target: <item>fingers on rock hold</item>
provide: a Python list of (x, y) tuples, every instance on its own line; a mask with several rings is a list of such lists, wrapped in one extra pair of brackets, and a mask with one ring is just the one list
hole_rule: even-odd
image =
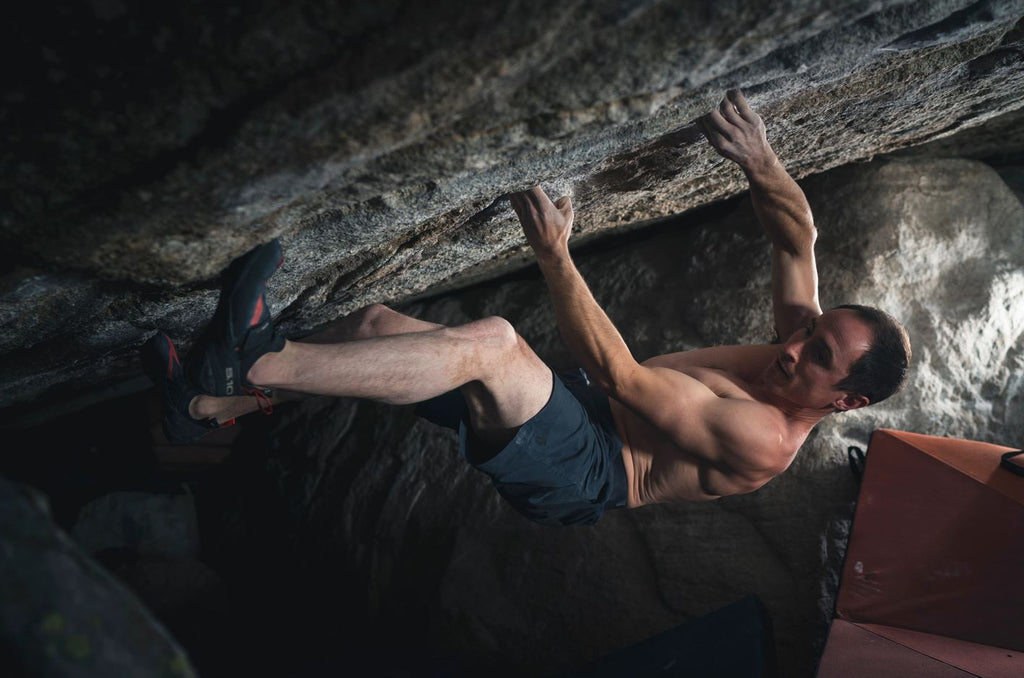
[(715, 107), (708, 116), (708, 127), (710, 131), (714, 132), (717, 136), (732, 142), (732, 138), (727, 130), (732, 126), (727, 122), (722, 114)]
[(754, 112), (745, 98), (741, 90), (737, 89), (732, 89), (727, 91), (727, 98), (732, 102), (736, 109), (743, 118), (752, 121), (757, 119), (757, 114)]
[(724, 98), (718, 108), (719, 111), (727, 121), (733, 124), (737, 124), (743, 122), (743, 119), (733, 102), (729, 98)]

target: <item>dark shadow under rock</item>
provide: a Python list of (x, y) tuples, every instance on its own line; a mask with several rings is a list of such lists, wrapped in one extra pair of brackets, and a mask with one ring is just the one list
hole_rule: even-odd
[[(707, 503), (653, 506), (609, 513), (594, 527), (557, 529), (530, 524), (501, 499), (487, 480), (458, 457), (452, 432), (415, 420), (412, 410), (357, 401), (318, 399), (292, 406), (247, 432), (250, 476), (234, 476), (234, 514), (243, 524), (272, 532), (287, 551), (288, 591), (308, 597), (301, 607), (308, 616), (333, 611), (332, 631), (391, 667), (439, 666), (500, 675), (564, 671), (754, 593), (765, 603), (774, 623), (783, 675), (811, 676), (824, 641), (858, 488), (845, 458), (848, 445), (865, 444), (871, 431), (883, 426), (1006, 443), (1024, 435), (1019, 402), (1024, 350), (1024, 232), (1024, 208), (992, 169), (976, 161), (887, 160), (842, 169), (803, 182), (816, 215), (823, 306), (854, 301), (882, 306), (907, 322), (917, 356), (908, 390), (882, 405), (823, 421), (786, 472), (753, 494)], [(609, 249), (593, 248), (575, 258), (598, 298), (640, 357), (716, 343), (763, 342), (771, 337), (769, 249), (744, 202), (704, 223), (670, 224), (630, 236)], [(491, 314), (505, 315), (546, 361), (564, 368), (572, 361), (559, 340), (543, 283), (525, 273), (406, 309), (433, 322), (456, 323)]]

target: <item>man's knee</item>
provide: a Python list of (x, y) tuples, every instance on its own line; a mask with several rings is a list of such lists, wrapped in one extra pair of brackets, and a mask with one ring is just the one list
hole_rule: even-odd
[(491, 316), (473, 322), (464, 327), (470, 328), (476, 339), (485, 341), (491, 346), (497, 349), (514, 350), (525, 344), (510, 322), (499, 316)]
[(521, 425), (541, 409), (550, 397), (552, 378), (550, 370), (508, 321), (498, 316), (493, 316), (462, 326), (471, 332), (468, 337), (478, 350), (474, 352), (477, 371), (473, 381), (464, 385), (463, 394), (469, 407), (471, 423), (478, 435), (484, 434), (492, 444), (500, 438), (503, 445), (515, 428)]
[(524, 339), (516, 331), (510, 322), (500, 316), (491, 316), (474, 322), (460, 328), (470, 330), (467, 338), (476, 349), (475, 353), (480, 374), (484, 375), (482, 379), (494, 378), (504, 381), (513, 375), (524, 378), (538, 371), (546, 376), (548, 369)]
[(373, 303), (359, 311), (359, 322), (357, 332), (357, 337), (364, 338), (378, 336), (381, 330), (381, 326), (384, 320), (387, 316), (396, 313), (391, 309), (383, 304)]

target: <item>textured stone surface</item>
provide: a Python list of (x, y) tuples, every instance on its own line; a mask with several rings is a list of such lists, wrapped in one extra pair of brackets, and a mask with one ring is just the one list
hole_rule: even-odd
[[(991, 168), (975, 161), (887, 160), (833, 170), (803, 181), (816, 217), (822, 304), (863, 302), (887, 308), (903, 320), (912, 335), (915, 357), (907, 391), (876, 407), (826, 420), (813, 432), (791, 468), (754, 494), (703, 504), (657, 506), (609, 513), (593, 528), (552, 528), (529, 524), (504, 503), (486, 479), (458, 458), (454, 434), (416, 420), (412, 411), (350, 400), (313, 399), (285, 412), (247, 443), (267, 438), (268, 468), (294, 523), (297, 552), (310, 554), (326, 574), (343, 572), (356, 601), (315, 603), (350, 609), (356, 624), (398, 657), (403, 649), (454, 656), (478, 670), (521, 675), (579, 666), (603, 652), (635, 642), (754, 592), (765, 602), (773, 620), (784, 676), (812, 676), (831, 614), (857, 489), (845, 459), (848, 445), (865, 447), (870, 430), (887, 427), (1015, 444), (1024, 434), (1024, 205)], [(638, 357), (712, 344), (770, 341), (769, 248), (745, 199), (685, 222), (634, 235), (609, 250), (576, 256), (585, 277)], [(569, 368), (572, 361), (560, 342), (543, 284), (528, 274), (413, 306), (425, 319), (454, 325), (491, 313), (504, 314), (554, 367)]]
[(3, 582), (3, 603), (0, 607), (0, 641), (4, 671), (10, 675), (86, 677), (127, 676), (195, 676), (184, 651), (144, 606), (52, 523), (41, 496), (0, 477), (0, 578)]
[(841, 4), (810, 0), (746, 3), (645, 1), (462, 3), (445, 0), (422, 2), (274, 3), (251, 0), (209, 8), (203, 3), (178, 3), (144, 14), (121, 2), (63, 3), (28, 8), (38, 21), (8, 22), (24, 62), (0, 101), (5, 147), (0, 175), (0, 405), (77, 392), (139, 374), (133, 352), (158, 326), (188, 345), (215, 306), (214, 276), (230, 259), (270, 236), (281, 235), (290, 256), (271, 287), (286, 331), (299, 334), (371, 301), (397, 301), (519, 265), (523, 242), (506, 203), (491, 204), (499, 195), (537, 183), (575, 198), (583, 237), (670, 215), (743, 190), (741, 173), (696, 141), (689, 125), (731, 86), (742, 86), (769, 123), (771, 140), (794, 173), (801, 176), (949, 134), (1022, 106), (1024, 95), (1020, 22), (1024, 0), (864, 0)]
[[(268, 427), (249, 437), (246, 450), (263, 439), (276, 500), (287, 504), (294, 550), (319, 565), (324, 577), (309, 585), (316, 592), (338, 591), (333, 579), (342, 572), (353, 600), (319, 600), (308, 604), (350, 610), (350, 621), (396, 658), (416, 647), (424, 655), (450, 656), (487, 673), (534, 674), (577, 666), (605, 652), (635, 642), (755, 592), (772, 615), (784, 676), (811, 676), (824, 642), (858, 487), (845, 460), (848, 445), (866, 446), (870, 432), (880, 426), (1017, 445), (1024, 433), (1024, 207), (991, 167), (967, 160), (888, 160), (838, 169), (803, 181), (816, 216), (822, 304), (865, 303), (884, 307), (907, 323), (916, 355), (908, 390), (884, 404), (825, 420), (811, 435), (789, 470), (755, 493), (708, 503), (657, 506), (609, 513), (593, 528), (545, 528), (528, 523), (505, 504), (485, 479), (457, 457), (454, 434), (415, 419), (412, 410), (356, 401), (315, 399), (255, 423)], [(692, 223), (629, 236), (611, 250), (576, 255), (584, 275), (638, 357), (713, 344), (770, 340), (769, 249), (745, 198)], [(531, 275), (519, 276), (413, 306), (424, 319), (450, 323), (501, 313), (556, 367), (569, 367), (572, 361), (559, 341), (543, 284)]]

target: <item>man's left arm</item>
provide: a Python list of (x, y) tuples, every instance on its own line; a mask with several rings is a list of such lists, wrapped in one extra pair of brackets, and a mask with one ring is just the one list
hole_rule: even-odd
[(616, 328), (597, 303), (586, 283), (572, 261), (568, 246), (574, 215), (570, 199), (564, 196), (554, 204), (539, 186), (528, 191), (510, 196), (511, 203), (521, 222), (528, 241), (533, 249), (548, 286), (561, 334), (573, 356), (592, 379), (608, 393), (612, 392), (615, 384), (623, 381), (639, 366)]

